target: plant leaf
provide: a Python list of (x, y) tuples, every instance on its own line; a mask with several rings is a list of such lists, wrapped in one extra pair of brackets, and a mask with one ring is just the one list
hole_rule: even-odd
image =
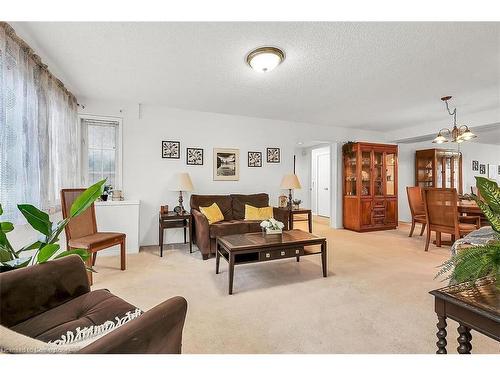
[(500, 216), (499, 214), (495, 214), (487, 204), (482, 201), (478, 199), (476, 202), (490, 223), (494, 231), (500, 233)]
[(47, 236), (51, 234), (52, 223), (49, 219), (49, 215), (46, 213), (38, 209), (32, 205), (26, 204), (19, 204), (18, 207), (21, 212), (27, 220), (28, 222), (34, 229)]
[(15, 259), (15, 258), (11, 252), (4, 246), (0, 246), (0, 262), (6, 262)]
[(11, 232), (14, 228), (13, 224), (10, 222), (1, 222), (0, 225), (1, 231), (5, 233)]
[(1, 203), (0, 205), (0, 215), (4, 214), (3, 213), (3, 209)]
[(29, 245), (27, 245), (25, 246), (16, 252), (16, 255), (18, 255), (22, 252), (30, 250), (38, 249), (42, 246), (40, 245), (44, 245), (44, 243), (40, 241), (37, 241)]
[(43, 263), (47, 261), (59, 250), (60, 246), (59, 244), (48, 244), (43, 247), (42, 247), (38, 253), (37, 258), (37, 262), (39, 263)]
[(476, 183), (479, 191), (482, 197), (485, 201), (490, 207), (492, 211), (498, 215), (500, 215), (500, 190), (496, 182), (492, 180), (488, 179), (484, 177), (476, 176)]
[(103, 187), (107, 179), (105, 179), (98, 182), (91, 186), (87, 189), (80, 195), (76, 198), (71, 207), (70, 212), (70, 217), (75, 217), (79, 215), (83, 212), (101, 195), (103, 191)]
[(89, 257), (90, 255), (88, 251), (83, 249), (74, 249), (70, 250), (64, 251), (57, 255), (54, 259), (58, 259), (69, 255), (77, 255), (81, 257), (83, 261), (86, 261)]

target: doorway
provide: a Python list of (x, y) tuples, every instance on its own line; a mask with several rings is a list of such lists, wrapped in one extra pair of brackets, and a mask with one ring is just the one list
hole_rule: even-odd
[(312, 164), (311, 169), (311, 198), (313, 214), (324, 217), (330, 217), (331, 203), (331, 191), (330, 193), (331, 180), (330, 147), (322, 147), (311, 150), (311, 160)]

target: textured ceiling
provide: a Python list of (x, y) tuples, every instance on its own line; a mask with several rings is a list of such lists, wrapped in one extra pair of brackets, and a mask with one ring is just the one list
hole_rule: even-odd
[[(104, 100), (158, 103), (180, 108), (329, 125), (388, 131), (443, 119), (446, 115), (440, 96), (453, 94), (460, 113), (471, 114), (500, 107), (500, 23), (171, 23), (30, 23), (17, 24), (29, 38), (41, 48), (49, 61), (77, 96)], [(259, 74), (249, 69), (244, 60), (246, 53), (256, 46), (275, 45), (285, 49), (286, 61), (270, 73)]]

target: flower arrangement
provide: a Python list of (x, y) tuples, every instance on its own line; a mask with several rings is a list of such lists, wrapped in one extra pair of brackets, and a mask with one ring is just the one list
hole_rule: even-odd
[(264, 230), (265, 230), (267, 234), (281, 234), (284, 227), (283, 223), (274, 219), (275, 218), (271, 218), (263, 221), (260, 223), (260, 227)]

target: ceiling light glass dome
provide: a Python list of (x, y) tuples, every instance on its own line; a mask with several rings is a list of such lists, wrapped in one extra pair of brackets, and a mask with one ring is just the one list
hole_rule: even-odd
[(284, 61), (285, 57), (284, 53), (281, 49), (274, 47), (260, 47), (250, 52), (247, 56), (246, 60), (249, 66), (256, 71), (263, 73), (271, 71)]

